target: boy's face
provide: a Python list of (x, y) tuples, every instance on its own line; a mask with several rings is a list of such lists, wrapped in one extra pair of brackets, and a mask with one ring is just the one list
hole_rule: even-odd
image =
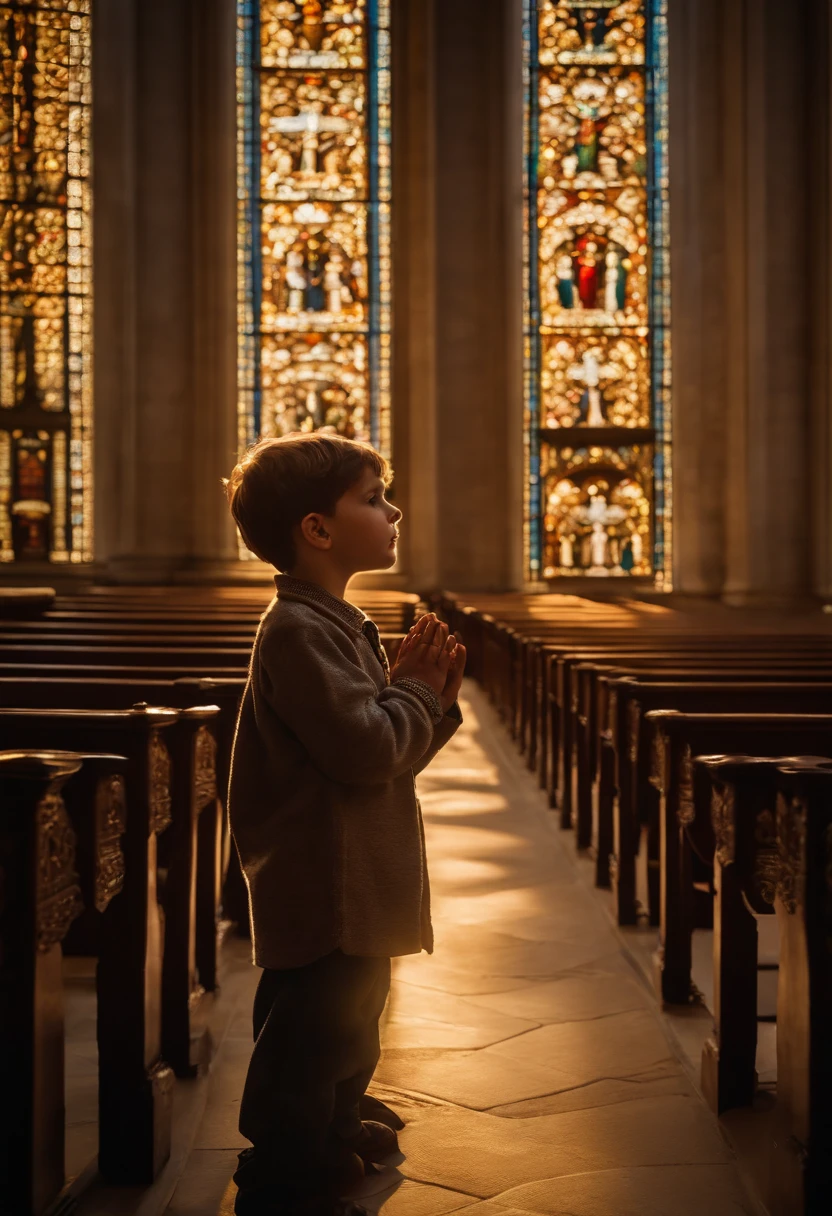
[(389, 568), (395, 564), (397, 556), (398, 523), (402, 518), (402, 512), (387, 500), (384, 483), (372, 469), (365, 468), (359, 481), (341, 496), (336, 505), (334, 516), (326, 522), (333, 544), (333, 551), (343, 568), (356, 572)]

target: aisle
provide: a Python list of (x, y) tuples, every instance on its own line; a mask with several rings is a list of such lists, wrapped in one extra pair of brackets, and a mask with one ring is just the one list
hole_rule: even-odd
[[(372, 1089), (395, 1105), (408, 1123), (400, 1138), (402, 1153), (361, 1201), (388, 1216), (432, 1216), (469, 1207), (472, 1216), (503, 1216), (518, 1212), (559, 1216), (727, 1216), (755, 1210), (743, 1197), (732, 1155), (669, 1045), (646, 988), (624, 955), (599, 901), (578, 879), (553, 817), (479, 691), (469, 683), (463, 708), (466, 725), (419, 781), (432, 879), (436, 953), (397, 959), (383, 1033), (383, 1054)], [(215, 1062), (203, 1127), (168, 1211), (169, 1216), (213, 1216), (232, 1212), (233, 1187), (226, 1186), (240, 1141), (234, 1127), (247, 1054), (247, 982), (239, 1010)]]

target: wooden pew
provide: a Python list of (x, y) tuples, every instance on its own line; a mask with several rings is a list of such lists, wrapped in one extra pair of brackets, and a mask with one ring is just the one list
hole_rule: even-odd
[[(253, 620), (254, 625), (273, 599), (274, 589), (272, 585), (242, 594), (228, 594), (241, 589), (225, 588), (201, 588), (186, 593), (174, 588), (93, 588), (86, 594), (75, 596), (59, 596), (45, 615), (47, 619), (72, 619), (78, 616), (151, 615), (172, 618), (231, 617)], [(405, 633), (425, 606), (418, 595), (412, 593), (357, 590), (350, 589), (347, 598), (373, 618), (382, 632)]]
[(173, 1072), (161, 1054), (162, 927), (157, 896), (157, 837), (170, 825), (170, 759), (166, 739), (180, 715), (171, 709), (140, 709), (108, 712), (0, 710), (1, 737), (14, 748), (56, 746), (84, 753), (94, 748), (126, 756), (126, 830), (123, 841), (125, 874), (123, 890), (106, 911), (106, 932), (102, 930), (97, 980), (100, 1126), (99, 1169), (109, 1182), (145, 1184), (153, 1180), (169, 1156)]
[(832, 767), (832, 761), (816, 757), (735, 756), (698, 757), (694, 762), (694, 818), (687, 830), (692, 847), (714, 871), (714, 935), (713, 940), (714, 1032), (705, 1045), (702, 1058), (702, 1088), (715, 1113), (752, 1103), (756, 1087), (757, 1007), (757, 916), (772, 913), (779, 862), (775, 811), (778, 771), (782, 767)]
[(38, 1216), (56, 1201), (64, 1187), (64, 1038), (60, 944), (73, 918), (81, 911), (81, 893), (75, 866), (75, 837), (61, 795), (63, 784), (80, 768), (81, 759), (69, 753), (6, 751), (0, 753), (0, 1026), (4, 1040), (0, 1062), (0, 1211)]
[[(580, 713), (586, 713), (588, 736), (594, 735), (597, 729), (594, 704), (585, 689), (591, 688), (593, 672), (625, 667), (648, 672), (694, 664), (709, 666), (718, 665), (735, 667), (758, 663), (761, 667), (781, 670), (792, 665), (811, 668), (824, 658), (817, 639), (808, 647), (803, 640), (764, 638), (754, 635), (745, 638), (729, 635), (721, 637), (706, 633), (692, 638), (669, 636), (646, 638), (630, 645), (619, 644), (616, 648), (579, 646), (561, 647), (556, 654), (549, 646), (547, 658), (550, 666), (549, 685), (553, 692), (551, 747), (555, 754), (552, 762), (550, 804), (560, 807), (563, 828), (572, 826), (573, 786), (568, 778), (575, 748), (574, 733)], [(832, 648), (827, 648), (825, 661), (832, 667)], [(583, 688), (578, 684), (583, 672)]]
[[(537, 771), (542, 785), (550, 791), (550, 805), (560, 807), (562, 827), (571, 826), (571, 787), (565, 778), (571, 753), (570, 714), (576, 694), (569, 679), (575, 666), (591, 659), (606, 659), (619, 665), (627, 655), (636, 660), (652, 655), (660, 662), (662, 655), (696, 653), (708, 647), (715, 651), (731, 653), (750, 647), (778, 652), (785, 645), (800, 652), (817, 653), (818, 643), (803, 639), (753, 634), (746, 638), (730, 631), (727, 636), (689, 624), (680, 632), (677, 628), (654, 631), (648, 627), (639, 629), (636, 636), (622, 636), (621, 630), (593, 624), (591, 628), (567, 628), (554, 623), (546, 627), (535, 621), (536, 637), (525, 636), (516, 621), (512, 632), (514, 675), (511, 680), (511, 703), (501, 713), (509, 721), (521, 751), (526, 754), (529, 767)], [(505, 626), (494, 623), (493, 630), (505, 632)]]
[[(134, 670), (126, 678), (99, 677), (96, 668), (86, 668), (85, 678), (57, 676), (15, 679), (0, 676), (0, 706), (33, 708), (126, 709), (139, 703), (168, 706), (187, 712), (192, 706), (216, 705), (218, 711), (210, 726), (216, 745), (193, 739), (187, 715), (171, 736), (178, 742), (180, 732), (184, 734), (181, 770), (192, 774), (189, 789), (178, 793), (174, 805), (192, 805), (191, 815), (195, 817), (195, 902), (193, 918), (193, 946), (199, 986), (206, 991), (215, 991), (218, 981), (219, 920), (222, 889), (228, 866), (224, 797), (228, 784), (232, 744), (240, 698), (245, 685), (244, 676), (222, 679), (138, 679)], [(186, 1075), (190, 1070), (185, 1052), (185, 1041), (183, 1032), (176, 1052), (168, 1041), (163, 1052), (178, 1074)], [(247, 918), (247, 898), (242, 908), (234, 906), (224, 909), (230, 919)], [(198, 741), (203, 750), (199, 759), (193, 750)], [(176, 1018), (182, 1025), (181, 1009)], [(182, 907), (178, 924), (185, 914)]]
[[(717, 672), (710, 668), (691, 672), (691, 680), (659, 682), (627, 677), (609, 682), (609, 724), (605, 742), (613, 757), (604, 767), (605, 786), (598, 799), (598, 851), (611, 842), (609, 872), (619, 924), (637, 924), (635, 876), (642, 824), (648, 828), (648, 909), (651, 923), (659, 924), (658, 860), (659, 856), (659, 818), (656, 792), (650, 781), (650, 750), (648, 733), (643, 729), (645, 715), (654, 709), (677, 709), (689, 712), (824, 712), (832, 706), (832, 669), (806, 672), (801, 666), (787, 665), (784, 669), (793, 678), (776, 684), (763, 678), (772, 671), (768, 662), (762, 671), (738, 668)], [(580, 806), (591, 827), (590, 779), (585, 755), (576, 760), (584, 781)], [(805, 681), (806, 674), (818, 677)], [(706, 681), (694, 678), (706, 674)]]
[(713, 681), (749, 681), (775, 683), (832, 680), (832, 655), (794, 653), (786, 647), (775, 656), (752, 643), (735, 648), (729, 657), (707, 645), (679, 653), (643, 656), (628, 673), (598, 661), (578, 663), (573, 669), (573, 679), (576, 689), (572, 710), (573, 719), (572, 738), (573, 824), (580, 847), (587, 847), (594, 786), (598, 780), (601, 736), (608, 725), (608, 697), (613, 670), (617, 679), (629, 678), (634, 682), (653, 684), (672, 684)]
[[(81, 666), (151, 667), (182, 675), (231, 675), (247, 672), (251, 650), (251, 640), (234, 644), (222, 638), (212, 642), (201, 638), (198, 645), (166, 634), (161, 637), (143, 642), (134, 637), (120, 636), (88, 640), (69, 637), (68, 641), (46, 640), (21, 640), (17, 635), (13, 641), (0, 641), (0, 667), (7, 666), (13, 669), (9, 674), (30, 668)], [(381, 638), (391, 663), (395, 662), (402, 635), (383, 634)]]
[(784, 767), (780, 773), (775, 817), (778, 859), (774, 905), (780, 929), (780, 964), (778, 991), (777, 1105), (775, 1109), (770, 1206), (775, 1216), (820, 1216), (828, 1212), (832, 1186), (832, 1093), (829, 1082), (832, 1071), (832, 969), (829, 958), (832, 939), (832, 775), (828, 768), (807, 769)]
[(47, 587), (1, 587), (0, 592), (0, 619), (12, 617), (18, 619), (41, 617), (54, 604), (56, 596), (54, 589)]
[(217, 725), (221, 711), (217, 705), (195, 706), (191, 689), (172, 682), (143, 685), (55, 680), (0, 682), (0, 705), (13, 698), (16, 708), (71, 709), (128, 709), (139, 701), (178, 707), (181, 715), (167, 737), (172, 759), (171, 825), (159, 838), (160, 902), (164, 912), (164, 942), (162, 980), (162, 1054), (178, 1076), (191, 1076), (209, 1063), (211, 1046), (206, 1027), (199, 1036), (193, 1032), (200, 996), (216, 987), (219, 896), (222, 877), (223, 813), (217, 790)]
[[(832, 1187), (832, 1112), (828, 1084), (832, 1061), (829, 1027), (832, 1016), (829, 951), (832, 923), (829, 873), (832, 856), (832, 761), (809, 757), (716, 756), (695, 761), (695, 801), (698, 823), (705, 821), (701, 803), (708, 801), (716, 887), (714, 951), (714, 1032), (702, 1052), (702, 1086), (710, 1105), (719, 1113), (737, 1106), (750, 1106), (754, 1098), (757, 1027), (757, 915), (776, 912), (780, 928), (780, 967), (777, 1008), (777, 1094), (768, 1147), (770, 1173), (763, 1199), (776, 1216), (814, 1216), (827, 1211)], [(698, 847), (710, 847), (700, 825)]]
[[(757, 646), (769, 645), (774, 653), (787, 642), (790, 647), (816, 652), (820, 643), (828, 645), (828, 636), (806, 637), (799, 632), (785, 635), (779, 619), (774, 630), (770, 621), (757, 616), (753, 625), (746, 616), (729, 610), (706, 616), (630, 601), (609, 601), (600, 603), (566, 594), (478, 596), (467, 598), (443, 592), (432, 598), (432, 606), (444, 615), (455, 632), (462, 632), (469, 647), (471, 676), (479, 678), (534, 768), (538, 749), (533, 733), (534, 719), (546, 717), (547, 698), (541, 694), (550, 650), (562, 651), (606, 643), (611, 655), (653, 641), (653, 651), (663, 645), (696, 646), (698, 636), (728, 650), (752, 637)], [(510, 690), (509, 704), (499, 703), (504, 687)], [(484, 659), (478, 668), (477, 651)], [(505, 674), (509, 666), (514, 668), (511, 677)]]
[(651, 781), (659, 792), (660, 856), (660, 943), (656, 958), (656, 983), (661, 999), (670, 1004), (686, 1004), (692, 999), (691, 972), (691, 940), (693, 928), (691, 852), (688, 828), (695, 818), (693, 763), (696, 756), (728, 752), (767, 756), (810, 754), (820, 756), (832, 755), (832, 714), (732, 714), (686, 713), (670, 709), (650, 711), (646, 716), (651, 734)]

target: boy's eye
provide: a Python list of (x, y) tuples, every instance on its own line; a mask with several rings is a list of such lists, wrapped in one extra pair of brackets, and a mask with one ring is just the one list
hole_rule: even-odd
[(374, 504), (377, 500), (377, 495), (372, 495), (369, 500), (370, 504)]

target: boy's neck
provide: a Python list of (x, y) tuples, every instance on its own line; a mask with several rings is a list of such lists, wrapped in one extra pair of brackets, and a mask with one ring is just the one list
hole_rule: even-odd
[(344, 575), (341, 571), (328, 568), (316, 567), (298, 562), (291, 571), (286, 572), (290, 577), (322, 587), (326, 591), (340, 599), (345, 599), (347, 585), (351, 576), (350, 574)]

